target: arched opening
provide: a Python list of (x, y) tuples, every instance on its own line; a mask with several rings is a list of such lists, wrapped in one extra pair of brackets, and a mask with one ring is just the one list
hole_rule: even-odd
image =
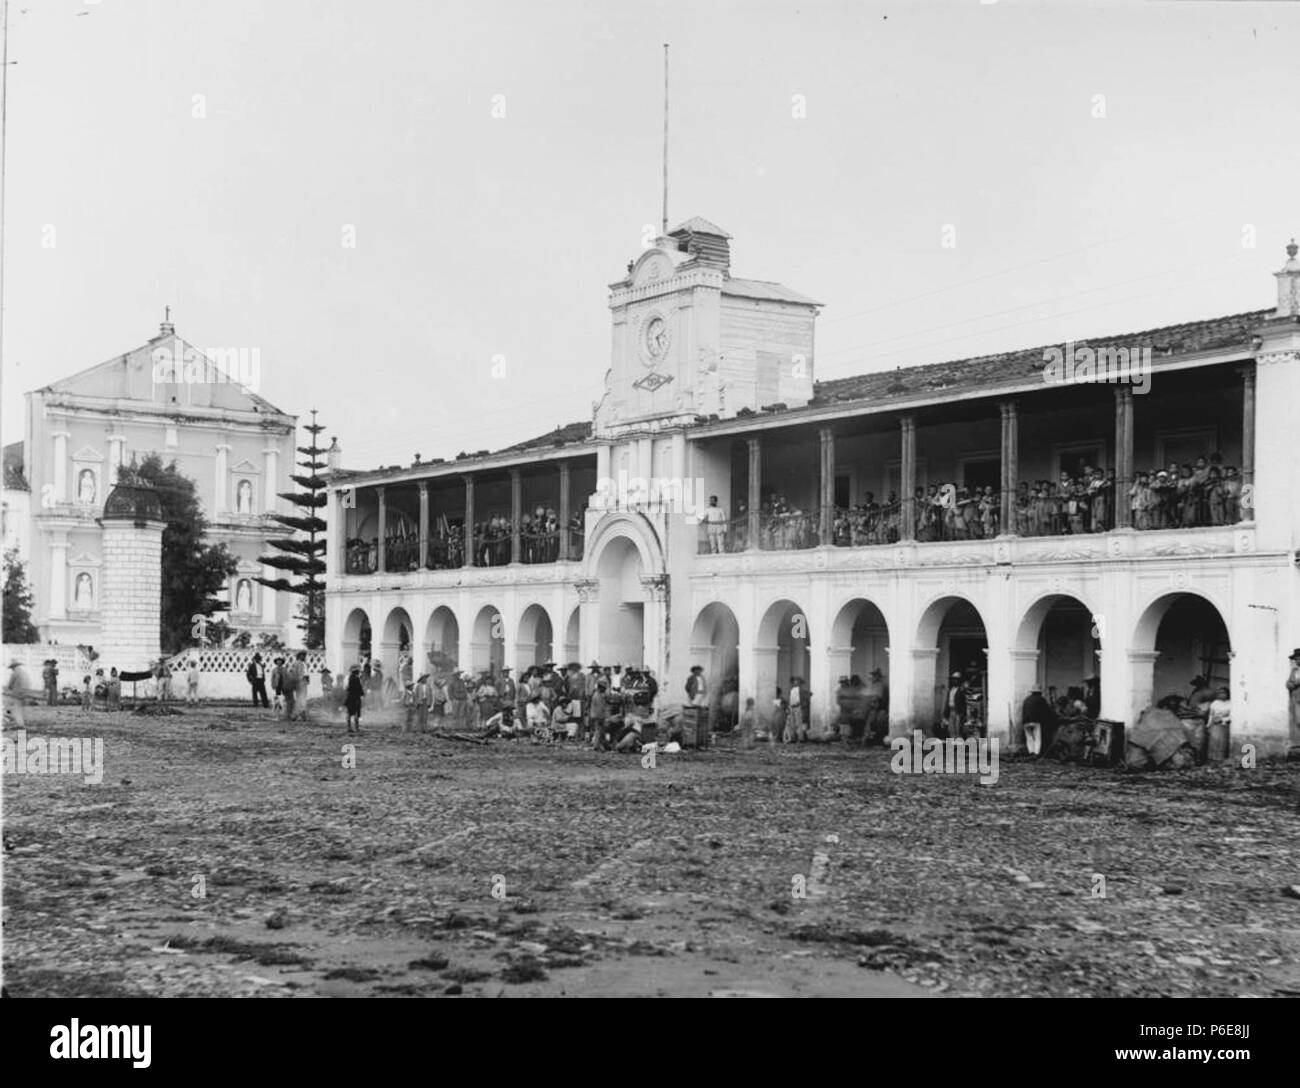
[(499, 610), (493, 606), (487, 605), (480, 609), (475, 620), (473, 631), (471, 668), (476, 672), (499, 672), (504, 665), (504, 621)]
[(459, 624), (453, 611), (448, 606), (439, 606), (432, 612), (426, 625), (425, 648), (428, 662), (435, 671), (453, 671), (459, 666)]
[(350, 666), (370, 656), (372, 639), (370, 622), (367, 613), (362, 609), (356, 608), (348, 615), (343, 627), (342, 650), (343, 661), (339, 662), (341, 671), (345, 673)]
[(972, 603), (960, 597), (948, 596), (932, 602), (922, 615), (917, 635), (914, 668), (913, 708), (917, 725), (927, 730), (942, 724), (946, 729), (958, 724), (950, 720), (950, 700), (954, 686), (962, 691), (960, 703), (966, 706), (965, 721), (984, 729), (987, 723), (988, 640), (982, 617)]
[(883, 735), (888, 732), (890, 663), (888, 624), (879, 606), (864, 598), (856, 598), (843, 604), (832, 623), (827, 684), (829, 721), (839, 721), (839, 708), (835, 698), (841, 688), (840, 679), (846, 676), (856, 697), (847, 704), (852, 708), (848, 721), (841, 724), (841, 732), (848, 728), (853, 739), (860, 739), (869, 729), (872, 735)]
[(604, 545), (596, 565), (596, 575), (599, 582), (599, 635), (603, 665), (607, 659), (612, 664), (640, 666), (644, 659), (644, 611), (645, 591), (641, 581), (644, 571), (642, 558), (634, 542), (627, 537), (617, 536)]
[(398, 607), (391, 610), (385, 621), (379, 659), (387, 678), (399, 679), (399, 666), (408, 661), (414, 650), (412, 640), (414, 625), (407, 611), (403, 608)]
[(735, 726), (741, 708), (737, 706), (739, 687), (739, 625), (734, 613), (726, 604), (714, 601), (701, 610), (693, 625), (691, 640), (691, 659), (687, 668), (700, 664), (705, 670), (707, 696), (711, 720), (718, 731), (729, 731)]
[(566, 628), (564, 648), (564, 657), (566, 662), (579, 660), (580, 651), (580, 609), (575, 607), (570, 614)]
[(1083, 601), (1067, 594), (1052, 594), (1037, 601), (1028, 609), (1019, 627), (1015, 650), (1015, 697), (1018, 706), (1036, 685), (1054, 709), (1058, 699), (1080, 699), (1088, 705), (1090, 714), (1095, 717), (1100, 713), (1100, 655), (1102, 647), (1103, 623)]
[(1176, 592), (1162, 596), (1149, 604), (1139, 620), (1133, 641), (1133, 715), (1170, 695), (1189, 697), (1193, 690), (1192, 679), (1202, 676), (1211, 691), (1225, 685), (1231, 694), (1231, 646), (1227, 628), (1220, 612), (1213, 603), (1197, 594)]
[(516, 670), (520, 675), (528, 668), (534, 665), (540, 665), (554, 660), (552, 626), (548, 613), (539, 604), (532, 604), (525, 609), (520, 619), (517, 641), (517, 655)]
[(791, 677), (799, 677), (807, 681), (810, 670), (810, 651), (811, 635), (805, 610), (789, 599), (781, 599), (771, 604), (760, 621), (755, 649), (756, 710), (769, 727), (781, 725), (774, 716), (774, 701), (779, 687), (783, 696), (788, 698)]

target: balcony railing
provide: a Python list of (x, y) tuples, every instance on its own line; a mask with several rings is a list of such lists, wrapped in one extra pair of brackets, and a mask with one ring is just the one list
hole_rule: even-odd
[[(1003, 529), (1001, 495), (990, 488), (976, 490), (934, 489), (911, 500), (915, 540), (922, 543), (990, 539), (1009, 531), (1023, 538), (1096, 534), (1116, 528), (1116, 492), (1122, 493), (1129, 507), (1131, 528), (1143, 531), (1231, 526), (1254, 518), (1253, 493), (1235, 481), (1222, 480), (1205, 485), (1185, 477), (1156, 487), (1134, 484), (1125, 489), (1113, 480), (1095, 485), (1020, 489), (1011, 507), (1012, 524)], [(759, 550), (801, 550), (819, 546), (862, 547), (895, 543), (903, 538), (903, 502), (830, 509), (826, 518), (801, 510), (764, 510), (759, 516)], [(730, 520), (701, 528), (699, 554), (743, 552), (750, 547), (750, 522), (744, 510)]]
[[(457, 569), (465, 566), (464, 536), (454, 530), (451, 534), (429, 537), (424, 567), (429, 570)], [(511, 562), (512, 542), (510, 531), (484, 531), (474, 536), (474, 567), (507, 566)], [(383, 570), (389, 573), (419, 571), (420, 539), (414, 535), (394, 535), (385, 539)], [(559, 562), (561, 531), (521, 534), (521, 562), (528, 564), (546, 564)], [(377, 539), (366, 541), (358, 539), (347, 542), (344, 571), (352, 576), (379, 572), (379, 548)], [(569, 560), (581, 560), (583, 553), (584, 534), (580, 528), (567, 529)]]

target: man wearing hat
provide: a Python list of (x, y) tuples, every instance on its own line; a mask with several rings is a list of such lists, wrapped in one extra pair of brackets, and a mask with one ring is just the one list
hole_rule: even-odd
[(949, 686), (945, 702), (945, 718), (946, 736), (950, 738), (959, 737), (965, 713), (965, 694), (962, 673), (954, 670), (950, 675)]
[(1189, 683), (1194, 690), (1188, 700), (1191, 710), (1199, 717), (1204, 718), (1208, 717), (1208, 708), (1214, 697), (1214, 693), (1205, 677), (1199, 675), (1192, 678)]
[(512, 669), (506, 666), (501, 668), (501, 679), (498, 686), (500, 699), (503, 705), (512, 705), (516, 702), (517, 688), (516, 682), (511, 675)]
[(12, 658), (8, 663), (9, 678), (5, 688), (4, 706), (16, 727), (20, 729), (25, 728), (24, 701), (27, 697), (28, 681), (26, 671), (20, 662)]
[(432, 699), (432, 690), (427, 673), (420, 675), (413, 688), (413, 702), (415, 713), (417, 730), (422, 733), (427, 731), (429, 710)]
[(877, 667), (871, 670), (865, 689), (866, 719), (866, 733), (870, 743), (882, 743), (888, 732), (888, 692), (881, 669)]
[(1057, 715), (1043, 695), (1041, 684), (1035, 684), (1022, 705), (1022, 725), (1024, 730), (1027, 750), (1032, 755), (1039, 755), (1053, 741), (1057, 723)]
[(1290, 751), (1300, 749), (1300, 647), (1293, 651), (1289, 659), (1291, 667), (1288, 679), (1286, 684), (1289, 695), (1288, 739)]

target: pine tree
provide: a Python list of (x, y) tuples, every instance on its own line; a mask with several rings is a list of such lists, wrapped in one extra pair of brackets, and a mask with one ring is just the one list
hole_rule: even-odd
[(310, 475), (290, 475), (301, 490), (278, 494), (305, 513), (301, 515), (272, 515), (275, 521), (299, 534), (295, 537), (270, 539), (267, 544), (285, 554), (260, 557), (260, 563), (289, 573), (292, 577), (269, 579), (258, 577), (256, 581), (272, 590), (296, 594), (303, 598), (298, 616), (308, 650), (320, 648), (324, 643), (324, 557), (327, 545), (324, 534), (328, 524), (315, 513), (327, 504), (326, 481), (320, 472), (328, 466), (321, 458), (328, 451), (318, 445), (318, 435), (326, 428), (316, 422), (317, 410), (312, 409), (312, 422), (303, 426), (311, 436), (309, 445), (296, 449), (305, 459), (297, 462)]
[(31, 591), (26, 579), (26, 566), (19, 556), (18, 548), (14, 547), (4, 554), (3, 617), (3, 643), (32, 643), (38, 641), (38, 631), (31, 621), (31, 614), (34, 606)]

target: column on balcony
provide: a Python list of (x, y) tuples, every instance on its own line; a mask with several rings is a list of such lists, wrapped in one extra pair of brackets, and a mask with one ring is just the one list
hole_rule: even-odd
[(378, 506), (377, 569), (380, 573), (386, 571), (386, 519), (387, 515), (386, 498), (386, 489), (381, 485), (376, 487)]
[(521, 526), (523, 509), (522, 500), (522, 480), (521, 469), (516, 467), (509, 470), (511, 486), (511, 563), (517, 564), (522, 562), (522, 549)]
[(753, 549), (759, 548), (761, 532), (761, 491), (762, 469), (761, 460), (762, 454), (760, 437), (756, 436), (748, 438), (748, 548)]
[(464, 539), (464, 548), (465, 554), (464, 565), (471, 567), (475, 565), (474, 548), (474, 477), (467, 473), (464, 478), (465, 488)]
[(428, 557), (429, 531), (429, 498), (427, 481), (420, 481), (418, 485), (419, 499), (419, 524), (418, 528), (419, 540), (419, 552), (418, 565), (420, 570), (426, 569)]
[(68, 533), (63, 530), (55, 530), (52, 534), (50, 542), (50, 589), (48, 619), (62, 619), (66, 617), (67, 605), (67, 584), (68, 572), (67, 557), (70, 544)]
[(1131, 510), (1128, 493), (1132, 483), (1134, 450), (1133, 395), (1131, 386), (1124, 385), (1115, 389), (1115, 467), (1116, 471), (1115, 528), (1131, 528)]
[(832, 543), (834, 492), (835, 444), (833, 428), (829, 425), (823, 425), (819, 430), (820, 465), (819, 472), (819, 543), (824, 545)]
[(902, 505), (901, 540), (914, 540), (916, 535), (915, 510), (914, 496), (916, 471), (915, 426), (915, 416), (905, 415), (900, 418), (901, 436), (900, 459), (900, 500)]
[(1255, 464), (1256, 396), (1256, 373), (1254, 364), (1247, 364), (1241, 368), (1243, 409), (1242, 429), (1241, 478), (1241, 507), (1238, 520), (1255, 521), (1253, 491)]
[(1013, 401), (1000, 403), (1001, 421), (1001, 478), (1000, 529), (1001, 534), (1014, 534), (1016, 529), (1015, 520), (1016, 493), (1019, 485), (1018, 474), (1018, 405)]
[(570, 536), (569, 523), (571, 518), (570, 473), (571, 469), (569, 461), (560, 461), (559, 466), (559, 510), (558, 514), (560, 532), (558, 557), (561, 562), (570, 559)]

